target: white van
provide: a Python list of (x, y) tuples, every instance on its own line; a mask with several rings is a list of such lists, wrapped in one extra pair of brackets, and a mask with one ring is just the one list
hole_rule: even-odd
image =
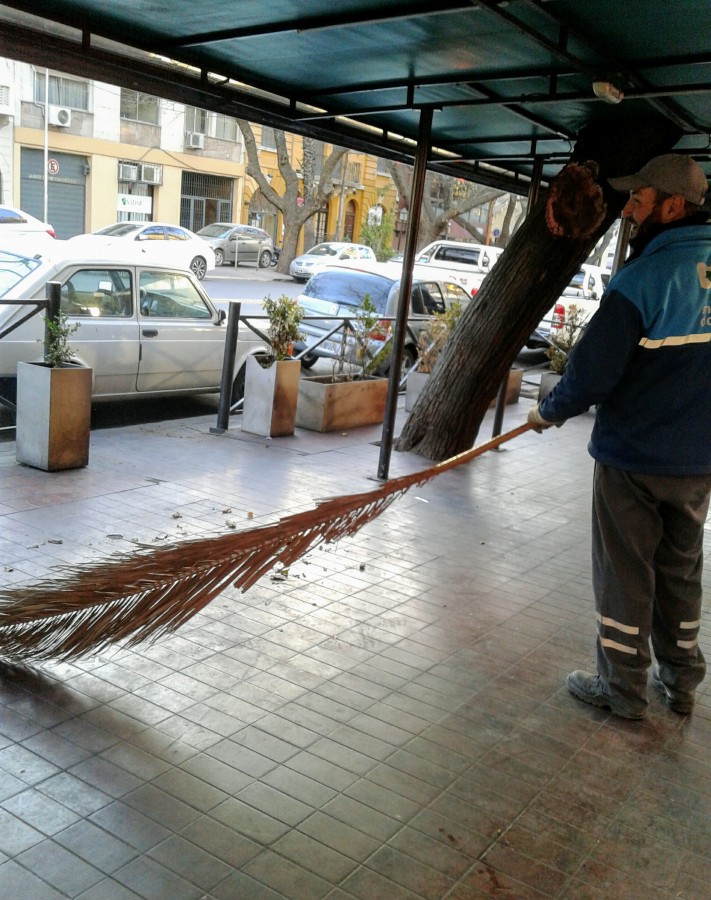
[[(415, 265), (415, 276), (426, 280), (434, 277), (455, 282), (465, 288), (472, 297), (479, 288), (483, 280), (503, 252), (503, 248), (480, 244), (445, 240), (438, 240), (423, 248), (417, 255)], [(433, 274), (433, 269), (439, 270), (437, 275)]]

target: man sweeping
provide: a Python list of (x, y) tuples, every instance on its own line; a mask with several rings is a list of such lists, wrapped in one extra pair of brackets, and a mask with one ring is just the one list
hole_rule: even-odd
[(570, 355), (565, 374), (556, 388), (529, 412), (528, 421), (538, 432), (596, 406), (596, 417), (588, 449), (595, 460), (592, 527), (592, 572), (598, 625), (596, 674), (577, 670), (567, 676), (566, 686), (577, 699), (629, 719), (644, 718), (648, 705), (647, 681), (653, 653), (652, 682), (670, 709), (682, 715), (692, 712), (696, 688), (704, 678), (706, 666), (699, 644), (703, 532), (711, 489), (711, 225), (702, 208), (708, 184), (702, 169), (687, 155), (668, 154), (654, 158), (635, 174), (608, 180), (614, 190), (630, 192), (622, 214), (636, 223), (630, 258), (612, 279), (598, 309)]

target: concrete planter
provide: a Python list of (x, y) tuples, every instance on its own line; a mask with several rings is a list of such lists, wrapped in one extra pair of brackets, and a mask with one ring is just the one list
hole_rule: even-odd
[(538, 398), (539, 402), (545, 398), (549, 394), (562, 378), (562, 375), (554, 372), (546, 372), (541, 375), (539, 387)]
[[(523, 369), (511, 368), (509, 372), (506, 391), (505, 404), (510, 405), (519, 401), (522, 384)], [(489, 406), (492, 407), (496, 405), (496, 397)]]
[(371, 377), (354, 381), (336, 380), (331, 376), (317, 376), (301, 379), (299, 386), (299, 393), (296, 425), (299, 427), (319, 432), (329, 432), (376, 424), (383, 421), (386, 402), (388, 382), (386, 378)]
[(91, 414), (92, 370), (86, 367), (71, 365), (53, 368), (43, 363), (29, 363), (19, 362), (17, 372), (16, 453), (17, 462), (47, 471), (84, 467), (88, 464)]
[(407, 412), (411, 411), (430, 377), (430, 373), (423, 373), (416, 370), (409, 373), (406, 383), (406, 388), (405, 409)]
[(246, 367), (244, 406), (241, 426), (243, 431), (265, 436), (276, 437), (290, 435), (294, 433), (301, 365), (298, 360), (286, 360), (276, 362), (264, 369), (255, 357), (251, 356), (247, 358)]

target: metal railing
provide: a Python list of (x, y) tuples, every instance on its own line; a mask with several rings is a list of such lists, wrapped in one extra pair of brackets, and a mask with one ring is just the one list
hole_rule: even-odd
[[(59, 282), (47, 282), (45, 300), (32, 299), (28, 300), (22, 300), (2, 299), (1, 303), (5, 306), (12, 306), (31, 307), (30, 311), (11, 324), (0, 331), (0, 340), (10, 334), (34, 316), (46, 309), (46, 322), (59, 323), (60, 309), (60, 298), (61, 286)], [(10, 398), (0, 395), (0, 405), (6, 408), (12, 412), (16, 412), (16, 405)], [(45, 352), (48, 348), (48, 342), (50, 338), (50, 331), (45, 326), (44, 341)], [(15, 424), (0, 427), (0, 431), (14, 430)]]

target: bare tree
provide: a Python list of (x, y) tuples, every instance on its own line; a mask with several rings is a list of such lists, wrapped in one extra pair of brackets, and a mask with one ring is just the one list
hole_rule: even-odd
[(243, 135), (247, 154), (246, 172), (257, 184), (264, 197), (282, 213), (284, 228), (283, 242), (277, 270), (287, 273), (289, 264), (296, 254), (300, 234), (303, 227), (323, 206), (333, 192), (333, 172), (338, 162), (346, 152), (345, 148), (334, 147), (327, 157), (323, 160), (323, 144), (311, 138), (302, 137), (303, 149), (300, 176), (296, 171), (289, 157), (285, 133), (274, 129), (278, 167), (284, 182), (284, 194), (279, 194), (267, 180), (261, 168), (256, 140), (250, 123), (238, 118), (238, 123)]
[[(464, 216), (468, 212), (501, 196), (503, 192), (469, 182), (461, 181), (455, 178), (427, 172), (418, 236), (418, 250), (442, 235), (449, 220)], [(405, 164), (388, 161), (387, 166), (400, 196), (407, 206), (411, 192), (413, 169)], [(486, 236), (484, 232), (462, 219), (461, 222), (477, 241), (484, 243)]]

